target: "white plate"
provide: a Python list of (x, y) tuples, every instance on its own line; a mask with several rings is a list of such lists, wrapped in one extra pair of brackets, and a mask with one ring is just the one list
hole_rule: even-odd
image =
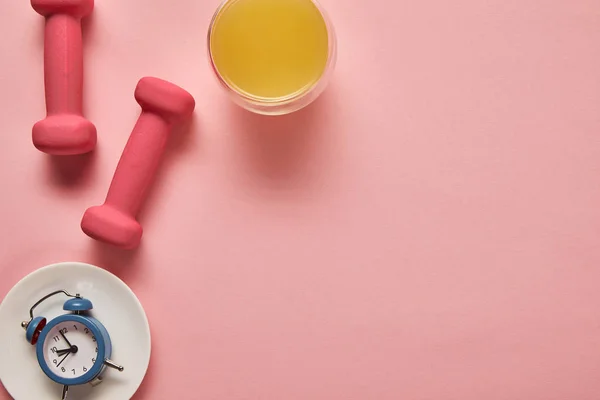
[[(94, 388), (90, 385), (74, 386), (69, 389), (68, 400), (129, 400), (137, 390), (144, 378), (149, 364), (151, 349), (150, 329), (146, 315), (138, 299), (125, 283), (106, 270), (87, 264), (68, 262), (43, 267), (24, 278), (12, 288), (0, 305), (0, 353), (2, 357), (0, 364), (0, 381), (15, 400), (48, 399), (61, 399), (62, 387), (49, 379), (40, 368), (36, 358), (35, 347), (26, 341), (25, 331), (19, 324), (29, 319), (29, 309), (39, 299), (52, 291), (63, 289), (70, 293), (79, 293), (93, 303), (92, 315), (104, 324), (110, 334), (113, 347), (111, 359), (124, 367), (123, 373), (109, 368), (103, 374), (104, 381)], [(41, 303), (34, 311), (34, 316), (43, 316), (49, 319), (65, 313), (62, 309), (63, 304), (68, 298), (63, 295), (56, 295)]]

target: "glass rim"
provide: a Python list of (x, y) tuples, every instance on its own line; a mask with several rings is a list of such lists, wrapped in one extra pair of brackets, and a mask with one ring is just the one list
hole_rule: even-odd
[(267, 107), (279, 107), (299, 101), (313, 93), (320, 87), (324, 86), (327, 82), (336, 62), (337, 50), (337, 39), (333, 25), (327, 13), (318, 0), (307, 0), (315, 5), (324, 20), (327, 31), (328, 43), (328, 49), (327, 60), (323, 71), (318, 79), (293, 93), (288, 95), (274, 98), (255, 96), (242, 90), (227, 82), (218, 69), (215, 62), (212, 51), (211, 40), (215, 24), (224, 9), (230, 4), (241, 0), (222, 0), (213, 15), (208, 29), (207, 38), (207, 45), (208, 59), (212, 70), (220, 85), (226, 89), (229, 93), (241, 98), (245, 101), (252, 104)]

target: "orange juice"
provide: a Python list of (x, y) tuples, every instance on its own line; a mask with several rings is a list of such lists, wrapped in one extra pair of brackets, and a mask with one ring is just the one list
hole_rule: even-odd
[(220, 79), (232, 90), (247, 98), (260, 102), (275, 102), (300, 96), (314, 88), (323, 76), (327, 68), (331, 50), (330, 33), (324, 15), (313, 0), (230, 0), (225, 2), (215, 15), (209, 33), (209, 50), (213, 66)]

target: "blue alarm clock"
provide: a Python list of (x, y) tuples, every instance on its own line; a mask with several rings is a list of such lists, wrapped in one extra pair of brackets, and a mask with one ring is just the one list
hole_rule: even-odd
[[(26, 330), (26, 338), (28, 342), (36, 347), (37, 360), (44, 373), (53, 381), (63, 386), (62, 399), (66, 400), (69, 386), (80, 385), (90, 383), (93, 387), (102, 382), (102, 374), (108, 366), (122, 372), (123, 368), (110, 360), (112, 349), (111, 337), (103, 324), (88, 314), (93, 307), (92, 302), (78, 294), (72, 295), (64, 290), (58, 290), (45, 296), (33, 305), (30, 310), (30, 320), (22, 322), (21, 326)], [(63, 294), (70, 298), (64, 303), (63, 309), (66, 313), (48, 321), (45, 317), (38, 316), (34, 317), (33, 312), (38, 305), (50, 297), (59, 294)]]

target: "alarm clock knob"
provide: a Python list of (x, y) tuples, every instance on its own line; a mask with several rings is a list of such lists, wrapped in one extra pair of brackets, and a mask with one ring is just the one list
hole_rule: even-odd
[(67, 311), (76, 312), (88, 311), (94, 308), (91, 301), (87, 299), (80, 297), (76, 297), (66, 301), (63, 306), (63, 310)]
[(26, 330), (26, 338), (29, 343), (33, 345), (37, 343), (39, 336), (46, 325), (46, 318), (40, 317), (36, 317), (29, 321), (24, 322), (20, 325)]

